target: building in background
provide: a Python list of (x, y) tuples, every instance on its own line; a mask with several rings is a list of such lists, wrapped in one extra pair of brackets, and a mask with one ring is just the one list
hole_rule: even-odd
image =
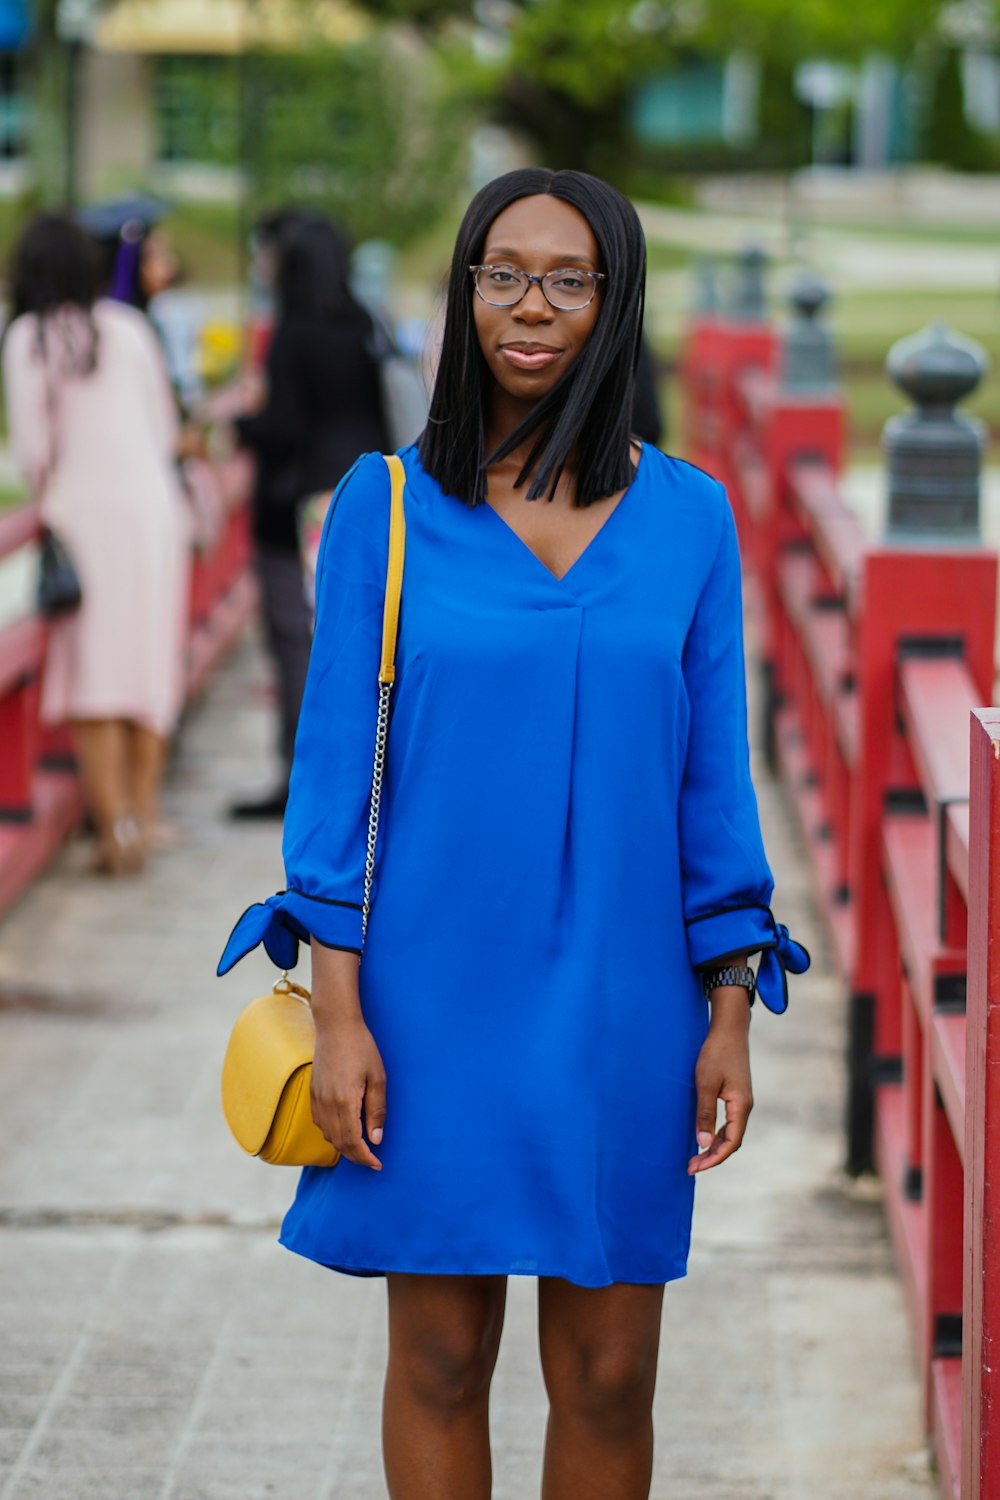
[(30, 25), (27, 0), (0, 0), (0, 190), (17, 188), (24, 182), (24, 166), (27, 153), (29, 123), (26, 84), (25, 51)]

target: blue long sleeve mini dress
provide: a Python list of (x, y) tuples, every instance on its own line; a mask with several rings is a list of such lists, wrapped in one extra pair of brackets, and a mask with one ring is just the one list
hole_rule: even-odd
[[(787, 1005), (785, 970), (803, 970), (809, 957), (770, 913), (771, 882), (749, 773), (739, 563), (733, 519), (723, 488), (700, 470), (645, 445), (633, 483), (571, 569), (558, 580), (489, 504), (471, 507), (445, 494), (423, 469), (415, 448), (405, 449), (407, 538), (397, 663), (373, 902), (360, 972), (361, 1006), (387, 1068), (387, 1114), (379, 1173), (343, 1159), (332, 1169), (306, 1168), (280, 1234), (283, 1245), (324, 1265), (352, 1273), (532, 1274), (562, 1277), (583, 1286), (664, 1282), (685, 1274), (692, 1216), (696, 1062), (709, 1020), (697, 968), (726, 955), (760, 950), (759, 996), (772, 1011)], [(219, 963), (223, 973), (260, 941), (281, 969), (294, 965), (299, 940), (359, 951), (391, 488), (382, 456), (366, 454), (340, 485), (327, 518), (318, 567), (316, 633), (298, 734), (284, 834), (287, 889), (242, 915)]]

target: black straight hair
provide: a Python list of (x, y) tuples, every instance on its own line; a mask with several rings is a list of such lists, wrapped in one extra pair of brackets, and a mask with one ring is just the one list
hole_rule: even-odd
[(288, 218), (278, 229), (275, 239), (277, 253), (276, 294), (281, 314), (286, 316), (293, 313), (325, 318), (349, 312), (360, 315), (361, 310), (350, 289), (350, 244), (344, 233), (329, 219), (320, 213), (304, 211)]
[[(426, 426), (417, 443), (422, 464), (445, 492), (473, 506), (486, 501), (487, 468), (533, 438), (516, 485), (528, 484), (527, 499), (551, 496), (572, 453), (577, 463), (577, 504), (583, 506), (627, 488), (635, 474), (630, 448), (633, 387), (642, 327), (646, 266), (645, 239), (635, 208), (622, 194), (601, 179), (578, 171), (523, 168), (502, 175), (484, 186), (471, 201), (458, 232), (450, 273), (441, 356)], [(490, 225), (511, 203), (536, 194), (553, 196), (575, 207), (587, 221), (597, 241), (603, 274), (600, 310), (588, 342), (571, 367), (494, 452), (485, 454), (485, 427), (493, 381), (480, 348), (474, 324), (470, 265), (480, 263)]]
[(68, 348), (63, 352), (68, 366), (83, 375), (96, 368), (98, 339), (92, 311), (100, 288), (100, 259), (96, 243), (71, 216), (57, 212), (39, 212), (29, 221), (16, 242), (9, 262), (7, 282), (11, 321), (26, 314), (35, 314), (38, 319), (38, 351), (43, 357), (46, 353), (46, 318), (72, 306), (84, 314), (87, 337), (85, 349)]

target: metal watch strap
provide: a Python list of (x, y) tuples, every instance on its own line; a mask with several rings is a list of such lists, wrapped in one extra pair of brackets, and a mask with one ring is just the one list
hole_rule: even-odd
[(704, 994), (708, 997), (713, 989), (726, 986), (736, 986), (745, 988), (748, 992), (749, 1003), (753, 1005), (756, 988), (756, 980), (754, 972), (749, 966), (724, 965), (701, 971)]

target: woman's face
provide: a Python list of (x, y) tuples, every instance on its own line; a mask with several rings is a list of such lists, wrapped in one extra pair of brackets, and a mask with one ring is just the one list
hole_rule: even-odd
[(146, 298), (150, 299), (175, 285), (179, 275), (179, 263), (168, 238), (162, 230), (154, 229), (149, 232), (143, 244), (140, 259), (139, 274), (142, 290)]
[[(538, 283), (530, 283), (528, 291), (513, 307), (495, 307), (473, 292), (474, 319), (479, 344), (490, 371), (502, 391), (519, 401), (533, 403), (549, 391), (584, 350), (600, 311), (600, 291), (586, 307), (565, 312), (550, 305)], [(561, 268), (601, 272), (597, 241), (586, 219), (574, 206), (549, 195), (534, 195), (516, 201), (499, 214), (488, 231), (481, 259), (483, 264), (508, 266), (539, 276)]]

